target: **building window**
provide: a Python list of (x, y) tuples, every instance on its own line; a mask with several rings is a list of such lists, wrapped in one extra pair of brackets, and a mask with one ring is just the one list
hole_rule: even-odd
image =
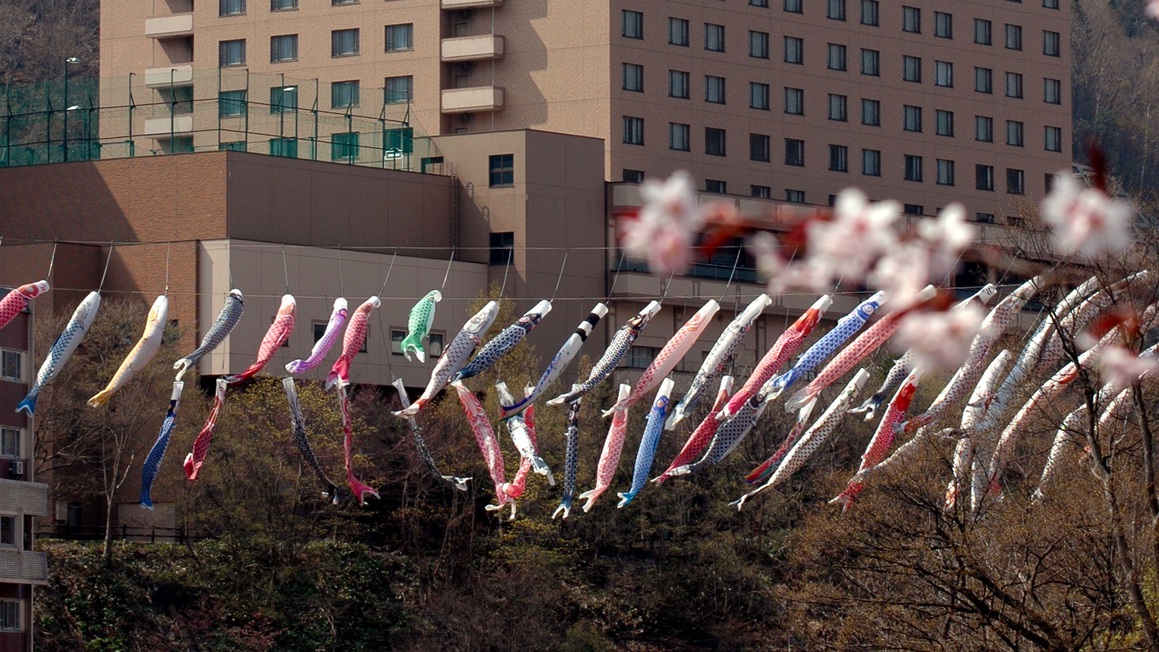
[(219, 116), (220, 118), (245, 116), (246, 112), (246, 90), (235, 90), (233, 91), (223, 91), (219, 93)]
[(799, 14), (803, 13), (803, 5), (802, 0), (784, 0), (783, 8), (785, 12)]
[(804, 115), (804, 90), (796, 88), (785, 88), (784, 93), (785, 105), (784, 110), (786, 114), (797, 115)]
[(1060, 5), (1059, 4), (1059, 0), (1043, 0), (1042, 7), (1050, 9), (1059, 9)]
[(22, 352), (12, 350), (4, 349), (0, 351), (0, 379), (19, 382), (22, 381)]
[(359, 138), (360, 134), (357, 132), (337, 132), (332, 134), (331, 145), (331, 160), (338, 161), (353, 161), (357, 160), (359, 151)]
[(292, 113), (296, 111), (298, 107), (298, 86), (285, 86), (283, 87), (275, 87), (270, 89), (270, 114), (285, 113)]
[(953, 160), (936, 159), (937, 175), (937, 185), (951, 186), (955, 185), (954, 179), (955, 165)]
[(786, 189), (786, 201), (791, 203), (804, 204), (805, 202), (805, 191), (790, 189)]
[(690, 125), (678, 123), (669, 123), (670, 139), (670, 149), (677, 151), (690, 151)]
[(846, 7), (845, 0), (828, 0), (827, 18), (834, 20), (845, 21), (846, 19)]
[(359, 0), (331, 0), (332, 6), (338, 6), (359, 4)]
[(903, 214), (909, 215), (920, 216), (924, 214), (924, 206), (915, 204), (907, 204), (909, 203), (903, 205)]
[(1044, 173), (1044, 193), (1048, 194), (1052, 192), (1053, 190), (1055, 179), (1055, 175), (1050, 173)]
[(1062, 134), (1062, 130), (1060, 127), (1048, 126), (1044, 126), (1044, 150), (1054, 152), (1061, 152)]
[(629, 63), (622, 63), (623, 86), (623, 90), (634, 92), (644, 92), (644, 68), (642, 65)]
[(271, 62), (297, 61), (298, 57), (298, 34), (292, 34), (290, 35), (281, 35), (271, 37)]
[(940, 136), (945, 136), (952, 137), (954, 134), (954, 116), (953, 112), (945, 110), (936, 110), (936, 134)]
[(828, 119), (835, 121), (847, 122), (847, 97), (843, 95), (828, 94)]
[(427, 354), (429, 358), (434, 359), (440, 358), (444, 350), (444, 342), (445, 334), (441, 332), (437, 332), (431, 331), (428, 336), (428, 343), (426, 349)]
[(721, 180), (705, 179), (705, 192), (719, 194), (727, 194), (727, 185), (726, 181)]
[(269, 141), (270, 151), (270, 155), (291, 158), (297, 158), (297, 140), (294, 138), (271, 138)]
[(1006, 72), (1006, 96), (1012, 98), (1017, 98), (1021, 99), (1023, 96), (1022, 75), (1018, 73)]
[(16, 546), (16, 516), (10, 515), (0, 515), (0, 545), (5, 546)]
[(220, 67), (239, 66), (246, 65), (246, 43), (244, 39), (222, 41), (219, 44), (219, 63)]
[(408, 75), (406, 76), (388, 77), (384, 79), (384, 101), (387, 103), (405, 103), (412, 102), (414, 97), (413, 82), (413, 76)]
[(20, 632), (22, 629), (20, 618), (20, 611), (21, 603), (17, 600), (9, 600), (5, 599), (0, 601), (0, 631), (9, 632)]
[(625, 38), (638, 39), (643, 39), (643, 13), (629, 10), (622, 10), (622, 34)]
[(784, 62), (794, 64), (803, 64), (803, 39), (796, 37), (784, 36)]
[(237, 151), (244, 152), (248, 150), (246, 141), (224, 141), (219, 143), (218, 148), (219, 151)]
[(689, 21), (685, 19), (669, 17), (669, 44), (673, 45), (686, 47), (690, 45), (689, 30)]
[(805, 142), (799, 139), (785, 138), (785, 165), (803, 167), (805, 164)]
[(342, 108), (357, 107), (360, 102), (360, 82), (356, 80), (349, 81), (331, 82), (332, 108)]
[(904, 155), (904, 179), (908, 181), (921, 182), (923, 177), (922, 172), (922, 165), (923, 161), (921, 156), (911, 155)]
[(988, 46), (992, 44), (992, 25), (991, 21), (982, 19), (974, 19), (974, 43)]
[(18, 458), (22, 457), (21, 440), (21, 430), (16, 428), (6, 427), (0, 427), (0, 457), (9, 458)]
[(635, 183), (639, 184), (643, 182), (645, 174), (642, 170), (638, 170), (624, 169), (622, 172), (622, 179), (624, 182)]
[(1006, 169), (1007, 183), (1007, 194), (1021, 195), (1025, 194), (1024, 181), (1024, 171), (1019, 169)]
[(865, 49), (861, 49), (861, 74), (869, 76), (880, 76), (880, 54), (878, 50)]
[(669, 96), (674, 98), (685, 99), (689, 99), (690, 95), (689, 88), (689, 73), (684, 71), (669, 70)]
[(951, 62), (939, 61), (935, 61), (935, 85), (942, 87), (953, 87), (953, 65)]
[(881, 154), (880, 150), (862, 149), (862, 175), (866, 176), (879, 177), (881, 176), (880, 158)]
[(725, 29), (723, 25), (705, 23), (705, 49), (709, 51), (720, 52), (725, 52)]
[(510, 187), (514, 185), (514, 154), (489, 155), (489, 187)]
[[(354, 56), (359, 54), (359, 29), (332, 30), (332, 57)], [(391, 51), (389, 37), (388, 41), (387, 51)]]
[(993, 166), (978, 164), (976, 167), (976, 190), (993, 191), (994, 187)]
[(768, 135), (758, 134), (750, 134), (750, 160), (760, 162), (770, 162), (771, 158), (771, 140)]
[(846, 71), (846, 45), (832, 44), (828, 44), (828, 68), (831, 70), (842, 71)]
[(246, 13), (246, 0), (219, 0), (219, 16), (225, 16), (242, 15)]
[(907, 55), (903, 55), (903, 81), (921, 83), (921, 58)]
[(1050, 104), (1061, 105), (1061, 81), (1057, 79), (1044, 78), (1044, 102)]
[(948, 39), (952, 39), (952, 14), (934, 11), (935, 23), (935, 37)]
[(707, 127), (705, 130), (705, 154), (715, 156), (726, 156), (726, 130), (717, 128)]
[(769, 36), (767, 32), (751, 31), (749, 33), (750, 40), (749, 47), (749, 56), (753, 58), (765, 59), (769, 59)]
[(298, 0), (271, 0), (271, 11), (280, 11), (297, 10), (298, 6)]
[(709, 103), (725, 104), (725, 78), (710, 75), (706, 77), (706, 90), (705, 101)]
[(843, 145), (829, 144), (829, 170), (837, 172), (848, 172), (848, 147)]
[(623, 116), (623, 141), (625, 144), (638, 145), (644, 145), (644, 119), (640, 117)]
[(750, 195), (754, 198), (771, 199), (771, 187), (760, 185), (750, 185)]
[(920, 8), (915, 7), (903, 6), (903, 31), (913, 33), (921, 33), (921, 17)]
[(990, 213), (985, 213), (979, 212), (975, 214), (975, 221), (981, 223), (987, 223), (991, 224), (994, 223), (994, 214)]
[(988, 68), (975, 67), (975, 91), (979, 93), (992, 94), (992, 70)]
[(986, 116), (976, 116), (976, 140), (982, 142), (993, 142), (993, 118)]
[(748, 6), (768, 8), (768, 0), (749, 0)]
[(1009, 24), (1005, 24), (1005, 45), (1006, 49), (1017, 50), (1022, 50), (1022, 31), (1021, 26)]
[(861, 24), (871, 26), (879, 26), (879, 4), (878, 0), (861, 0), (861, 7), (860, 20)]
[(1020, 121), (1012, 121), (1008, 120), (1006, 123), (1006, 145), (1021, 147), (1024, 145), (1023, 130), (1024, 124)]
[(648, 367), (656, 357), (660, 350), (658, 347), (642, 346), (633, 345), (626, 356), (624, 365), (629, 368), (644, 369)]
[(909, 105), (903, 106), (904, 121), (903, 123), (905, 131), (918, 132), (922, 132), (922, 111), (921, 107)]
[(868, 126), (880, 126), (880, 101), (869, 99), (862, 99), (861, 103), (862, 107), (862, 124)]
[(750, 108), (760, 110), (769, 110), (769, 106), (770, 92), (769, 85), (764, 83), (750, 82)]
[(489, 265), (507, 265), (513, 257), (515, 240), (513, 232), (494, 232), (489, 234)]
[(1043, 31), (1043, 54), (1047, 56), (1060, 57), (1060, 33), (1052, 31)]
[[(392, 328), (390, 329), (391, 351), (391, 355), (399, 356), (403, 356), (402, 342), (405, 338), (406, 332), (405, 330)], [(317, 327), (321, 324), (315, 324), (316, 334), (315, 343), (320, 336), (317, 333)]]

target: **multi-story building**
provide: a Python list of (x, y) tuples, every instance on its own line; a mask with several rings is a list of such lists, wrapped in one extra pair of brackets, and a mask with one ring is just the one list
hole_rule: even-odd
[[(125, 83), (140, 74), (159, 108), (140, 117), (135, 133), (155, 137), (154, 152), (228, 148), (340, 160), (360, 158), (359, 147), (390, 148), (400, 124), (429, 135), (534, 129), (602, 138), (607, 181), (634, 181), (686, 168), (708, 192), (825, 205), (842, 186), (859, 185), (875, 198), (897, 198), (912, 214), (929, 215), (952, 200), (962, 201), (978, 221), (999, 222), (1041, 199), (1053, 173), (1069, 167), (1071, 135), (1069, 5), (1068, 0), (940, 0), (909, 5), (875, 0), (724, 0), (622, 0), (599, 6), (562, 0), (391, 0), (387, 2), (270, 0), (158, 1), (105, 0), (102, 4), (101, 57), (102, 107), (126, 103)], [(313, 130), (300, 119), (288, 135), (285, 110), (313, 106)], [(345, 114), (382, 117), (381, 124), (354, 129), (333, 118)], [(101, 133), (125, 133), (126, 124), (105, 118)], [(263, 130), (264, 137), (237, 140), (243, 128)], [(223, 108), (198, 114), (193, 107), (204, 101)]]

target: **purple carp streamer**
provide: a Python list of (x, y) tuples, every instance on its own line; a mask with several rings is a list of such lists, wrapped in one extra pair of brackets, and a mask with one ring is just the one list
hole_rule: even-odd
[[(740, 510), (748, 499), (783, 482), (803, 466), (842, 421), (847, 410), (863, 387), (870, 374), (866, 370), (860, 369), (837, 397), (813, 424), (804, 433), (764, 483), (731, 503)], [(756, 475), (761, 467), (757, 467), (749, 477)]]
[(127, 383), (133, 376), (150, 362), (159, 350), (167, 322), (168, 300), (166, 296), (162, 295), (157, 297), (148, 314), (143, 334), (129, 353), (105, 388), (89, 399), (86, 403), (92, 407), (97, 407), (108, 401), (114, 393)]
[[(595, 502), (610, 486), (619, 462), (626, 433), (628, 418), (628, 409), (621, 409), (614, 414), (602, 449), (597, 468), (596, 479), (596, 487), (579, 495), (580, 499), (586, 500), (583, 509), (585, 513), (590, 511)], [(626, 398), (631, 393), (631, 385), (624, 383), (619, 386), (618, 400)]]
[(658, 483), (662, 483), (670, 477), (674, 469), (688, 464), (701, 455), (717, 431), (722, 421), (719, 417), (720, 412), (728, 401), (734, 377), (726, 375), (722, 377), (719, 390), (711, 410), (704, 418), (686, 442), (680, 452), (663, 473), (651, 481)]
[(213, 324), (203, 338), (198, 348), (188, 355), (178, 360), (173, 364), (173, 368), (177, 370), (176, 380), (180, 381), (186, 371), (197, 365), (204, 356), (218, 347), (238, 323), (244, 311), (244, 297), (241, 291), (235, 288), (231, 290), (226, 297), (223, 307)]
[(296, 302), (292, 295), (287, 294), (282, 297), (281, 304), (272, 323), (261, 341), (256, 361), (240, 374), (225, 377), (230, 384), (240, 384), (248, 380), (262, 370), (282, 345), (287, 341), (293, 330), (295, 324)]
[(351, 414), (349, 397), (346, 391), (346, 386), (338, 383), (337, 388), (338, 397), (342, 420), (344, 457), (344, 461), (347, 483), (353, 495), (358, 501), (360, 505), (365, 505), (366, 496), (370, 495), (380, 499), (378, 492), (355, 477), (353, 470), (353, 422)]
[(180, 402), (181, 395), (184, 385), (183, 381), (175, 381), (173, 385), (170, 402), (156, 441), (150, 450), (142, 467), (142, 477), (140, 499), (140, 504), (146, 508), (152, 510), (154, 505), (151, 499), (151, 488), (158, 472), (170, 440)]
[[(546, 476), (550, 485), (555, 486), (555, 480), (549, 467), (539, 455), (535, 444), (532, 440), (526, 426), (525, 419), (519, 416), (510, 418), (506, 421), (508, 430), (512, 440), (520, 454), (521, 458), (529, 461), (535, 473)], [(500, 382), (495, 385), (500, 401), (513, 402), (513, 398), (504, 382)]]
[(468, 320), (449, 345), (444, 350), (432, 372), (427, 386), (422, 395), (413, 403), (404, 409), (393, 414), (397, 416), (413, 416), (425, 405), (431, 401), (447, 384), (481, 342), (481, 337), (491, 325), (498, 313), (499, 305), (497, 301), (489, 301), (486, 305)]
[(183, 468), (188, 481), (195, 481), (207, 455), (211, 443), (214, 430), (226, 396), (226, 391), (229, 383), (225, 378), (217, 378), (213, 406), (202, 429), (194, 442), (192, 452), (188, 454), (183, 464)]
[(617, 494), (621, 500), (616, 507), (622, 508), (629, 504), (647, 483), (653, 462), (656, 450), (663, 432), (663, 428), (669, 404), (670, 394), (674, 386), (674, 381), (670, 378), (665, 378), (661, 384), (651, 410), (648, 416), (635, 463), (632, 483), (629, 491)]
[(336, 505), (338, 501), (338, 492), (337, 485), (323, 471), (313, 451), (308, 438), (305, 419), (296, 390), (293, 378), (287, 377), (282, 382), (287, 398), (291, 414), (291, 419), (294, 441), (300, 453), (325, 488), (325, 492)]
[(773, 379), (762, 389), (762, 393), (767, 393), (769, 398), (776, 398), (797, 380), (831, 355), (847, 340), (858, 332), (886, 299), (885, 293), (879, 291), (861, 303), (848, 314), (840, 319), (835, 327), (809, 348), (789, 371)]
[(419, 301), (411, 310), (408, 321), (408, 333), (401, 343), (402, 351), (407, 360), (411, 360), (412, 351), (420, 363), (425, 362), (426, 355), (421, 342), (428, 334), (433, 323), (436, 310), (436, 304), (442, 300), (442, 293), (437, 290), (432, 290)]
[(343, 351), (335, 362), (327, 376), (324, 387), (328, 390), (336, 385), (347, 386), (350, 382), (350, 368), (354, 358), (364, 345), (367, 333), (370, 313), (375, 309), (381, 306), (381, 300), (376, 296), (371, 296), (357, 308), (347, 324), (343, 340)]
[(665, 425), (666, 431), (675, 428), (698, 404), (705, 386), (717, 375), (721, 373), (724, 366), (754, 322), (772, 302), (768, 295), (762, 294), (755, 299), (729, 324), (708, 353), (693, 380), (688, 391), (672, 411)]
[(526, 409), (553, 383), (566, 368), (582, 346), (600, 319), (607, 314), (607, 307), (602, 303), (597, 303), (590, 313), (579, 325), (574, 332), (566, 341), (550, 362), (533, 389), (525, 398), (513, 405), (501, 405), (501, 419), (506, 419)]
[(33, 415), (39, 395), (44, 388), (54, 380), (81, 342), (91, 325), (100, 306), (101, 299), (99, 292), (90, 292), (78, 305), (64, 329), (54, 342), (40, 368), (33, 386), (26, 397), (17, 405), (16, 412), (25, 411), (29, 416)]
[(618, 409), (629, 407), (648, 393), (677, 366), (709, 324), (719, 308), (719, 304), (711, 299), (680, 328), (658, 353), (641, 375), (629, 396), (623, 401), (619, 401), (603, 413), (603, 417), (608, 417)]
[(50, 289), (48, 281), (42, 280), (34, 283), (26, 284), (9, 291), (0, 301), (0, 329), (4, 328), (15, 316), (25, 309), (30, 299), (35, 298)]
[[(427, 467), (433, 474), (441, 479), (451, 483), (457, 490), (466, 491), (467, 487), (466, 483), (471, 479), (442, 474), (429, 449), (422, 435), (422, 430), (414, 416), (407, 417), (415, 445)], [(392, 384), (396, 389), (403, 410), (412, 403), (408, 397), (402, 378), (393, 380)]]
[(587, 379), (580, 383), (569, 392), (549, 400), (547, 405), (559, 405), (573, 400), (585, 394), (609, 376), (622, 358), (628, 353), (632, 344), (650, 321), (660, 311), (660, 302), (652, 301), (634, 317), (617, 330), (603, 355), (593, 367)]
[(455, 375), (455, 380), (462, 380), (470, 378), (488, 369), (509, 352), (551, 311), (551, 302), (543, 300), (512, 324), (503, 330), (481, 348), (475, 358)]
[(315, 368), (322, 362), (339, 338), (347, 318), (348, 310), (348, 301), (344, 298), (339, 298), (334, 301), (332, 312), (322, 336), (314, 345), (309, 356), (305, 360), (299, 359), (289, 362), (285, 367), (288, 372), (295, 375), (302, 374)]
[(506, 494), (506, 480), (504, 462), (497, 438), (482, 406), (473, 393), (460, 382), (455, 382), (450, 384), (457, 394), (477, 443), (482, 453), (494, 485), (496, 496), (496, 504), (485, 506), (490, 511), (501, 509), (506, 503), (515, 501)]
[(552, 514), (553, 521), (559, 513), (565, 519), (569, 516), (575, 493), (578, 470), (578, 449), (579, 431), (578, 424), (581, 399), (577, 399), (569, 404), (567, 416), (565, 468), (565, 475), (563, 491), (560, 504)]
[(734, 394), (717, 416), (721, 423), (736, 414), (749, 399), (756, 395), (794, 354), (820, 321), (825, 312), (832, 303), (832, 299), (827, 295), (823, 295), (787, 329), (782, 334), (757, 365), (752, 374), (739, 391)]

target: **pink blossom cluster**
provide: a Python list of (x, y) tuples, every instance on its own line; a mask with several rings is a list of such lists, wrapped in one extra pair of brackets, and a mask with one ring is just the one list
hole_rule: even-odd
[(1128, 202), (1111, 198), (1102, 190), (1086, 187), (1070, 173), (1065, 171), (1057, 174), (1051, 191), (1041, 204), (1041, 215), (1045, 223), (1051, 228), (1058, 251), (1065, 256), (1075, 254), (1089, 259), (1105, 254), (1112, 254), (1126, 248), (1132, 241), (1130, 230), (1134, 209)]

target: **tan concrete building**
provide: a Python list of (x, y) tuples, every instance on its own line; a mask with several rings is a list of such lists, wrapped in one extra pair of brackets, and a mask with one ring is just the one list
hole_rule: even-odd
[[(214, 2), (105, 0), (102, 4), (102, 107), (124, 104), (130, 75), (146, 80), (133, 102), (157, 102), (134, 132), (156, 136), (154, 151), (234, 147), (285, 154), (287, 130), (280, 106), (311, 107), (323, 126), (310, 130), (309, 116), (301, 115), (291, 140), (296, 156), (363, 160), (386, 153), (399, 119), (421, 136), (531, 129), (582, 135), (604, 140), (605, 179), (632, 181), (687, 168), (706, 191), (824, 205), (843, 186), (858, 185), (877, 198), (896, 197), (913, 213), (930, 215), (950, 200), (961, 200), (976, 219), (1002, 221), (1022, 204), (1037, 205), (1053, 172), (1069, 167), (1071, 130), (1069, 0), (940, 0), (909, 5), (871, 0), (730, 0), (707, 3), (691, 0), (623, 0), (600, 6), (563, 0), (422, 0), (299, 2), (295, 0), (221, 0)], [(343, 113), (384, 118), (379, 128), (364, 123), (357, 137), (338, 119)], [(104, 118), (101, 135), (124, 132), (126, 125)], [(242, 124), (265, 135), (239, 144)], [(197, 111), (195, 107), (221, 99), (225, 109)], [(349, 150), (352, 140), (375, 153)], [(251, 103), (242, 116), (238, 102)], [(438, 157), (434, 150), (414, 156)]]

